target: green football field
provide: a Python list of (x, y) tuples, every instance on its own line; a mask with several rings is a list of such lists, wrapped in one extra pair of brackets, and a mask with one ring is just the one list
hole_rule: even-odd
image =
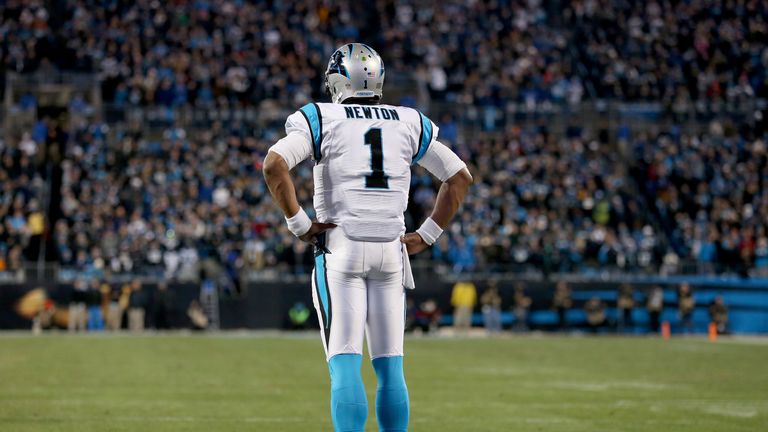
[[(411, 396), (411, 431), (551, 431), (555, 432), (640, 431), (768, 431), (768, 341), (761, 339), (720, 340), (714, 344), (702, 339), (672, 339), (546, 336), (487, 339), (418, 338), (407, 340), (406, 374)], [(320, 342), (312, 335), (250, 334), (114, 336), (28, 336), (16, 334), (0, 336), (0, 431), (331, 431), (328, 409), (328, 379)], [(374, 375), (367, 361), (363, 367), (371, 410), (375, 391)], [(370, 413), (367, 430), (377, 431), (374, 415)]]

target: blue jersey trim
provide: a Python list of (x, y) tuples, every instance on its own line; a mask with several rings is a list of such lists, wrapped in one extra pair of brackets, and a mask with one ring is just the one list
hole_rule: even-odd
[(322, 330), (325, 337), (326, 351), (330, 345), (330, 331), (333, 318), (332, 302), (329, 290), (327, 274), (327, 268), (325, 255), (327, 251), (326, 246), (326, 233), (321, 233), (316, 236), (316, 245), (314, 249), (315, 261), (315, 268), (313, 273), (316, 296), (319, 304), (318, 317), (322, 323), (324, 328)]
[(432, 136), (433, 132), (432, 123), (429, 119), (420, 112), (419, 113), (421, 124), (421, 130), (419, 142), (419, 147), (416, 155), (413, 157), (412, 164), (416, 164), (425, 154), (432, 140)]
[(321, 306), (324, 314), (325, 328), (330, 330), (330, 324), (329, 303), (328, 299), (329, 295), (327, 283), (326, 267), (325, 258), (325, 254), (320, 254), (315, 259), (315, 266), (316, 286)]
[(301, 111), (308, 123), (311, 135), (313, 147), (313, 156), (316, 162), (321, 159), (322, 127), (322, 116), (319, 107), (314, 103), (310, 103), (299, 109)]

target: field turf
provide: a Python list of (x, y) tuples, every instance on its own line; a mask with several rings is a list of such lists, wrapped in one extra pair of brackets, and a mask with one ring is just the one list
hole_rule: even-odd
[[(416, 338), (407, 340), (406, 372), (411, 396), (411, 431), (549, 431), (554, 432), (685, 431), (768, 431), (768, 343), (760, 339), (707, 341), (703, 339), (675, 339), (668, 341), (646, 338), (544, 336), (489, 339)], [(0, 336), (0, 432), (31, 431), (329, 431), (328, 380), (320, 341), (313, 335), (217, 335), (79, 336), (53, 335), (37, 337), (16, 334)], [(364, 363), (364, 372), (371, 410), (367, 430), (377, 431), (373, 413), (375, 384), (369, 362)]]

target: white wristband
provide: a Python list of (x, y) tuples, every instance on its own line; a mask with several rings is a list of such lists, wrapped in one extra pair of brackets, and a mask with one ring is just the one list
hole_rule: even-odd
[(289, 218), (286, 217), (286, 221), (288, 225), (289, 230), (297, 237), (301, 236), (309, 231), (312, 225), (312, 222), (306, 212), (302, 208), (293, 216)]
[(443, 231), (437, 223), (429, 216), (423, 223), (416, 231), (428, 245), (432, 245), (439, 237)]

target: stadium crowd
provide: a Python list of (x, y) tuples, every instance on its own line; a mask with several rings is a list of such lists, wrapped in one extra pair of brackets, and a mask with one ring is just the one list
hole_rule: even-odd
[[(453, 271), (512, 271), (532, 266), (547, 272), (582, 272), (597, 269), (615, 269), (633, 272), (680, 272), (684, 262), (697, 272), (765, 273), (768, 269), (768, 191), (765, 186), (768, 169), (765, 141), (733, 131), (695, 135), (672, 130), (631, 140), (639, 162), (629, 166), (612, 146), (575, 127), (564, 134), (551, 133), (540, 127), (510, 129), (506, 134), (473, 141), (466, 156), (476, 181), (461, 214), (434, 248), (416, 260), (432, 260)], [(218, 127), (192, 134), (181, 127), (168, 128), (161, 137), (149, 138), (140, 131), (108, 131), (107, 125), (89, 125), (78, 132), (63, 164), (61, 215), (53, 230), (60, 263), (86, 271), (132, 272), (137, 267), (170, 277), (195, 278), (200, 267), (215, 272), (218, 262), (236, 280), (242, 270), (276, 269), (304, 274), (311, 270), (311, 251), (286, 230), (279, 211), (269, 201), (259, 169), (271, 141), (244, 131)], [(420, 167), (413, 173), (411, 200), (406, 219), (410, 227), (422, 220), (433, 205), (438, 183)], [(299, 200), (311, 210), (312, 183), (310, 166), (304, 163), (295, 172)]]
[(217, 0), (186, 2), (99, 2), (84, 0), (46, 2), (10, 0), (1, 6), (0, 47), (4, 69), (24, 73), (53, 70), (99, 72), (104, 99), (117, 105), (210, 106), (239, 106), (269, 99), (291, 104), (322, 97), (321, 75), (329, 54), (339, 40), (364, 39), (386, 55), (388, 68), (402, 74), (413, 71), (429, 86), (432, 97), (503, 110), (508, 103), (577, 102), (586, 97), (665, 102), (667, 106), (683, 107), (695, 102), (739, 101), (768, 95), (767, 73), (768, 57), (763, 44), (768, 35), (768, 6), (762, 1), (739, 0), (727, 3), (716, 0), (645, 2), (601, 0), (543, 1), (439, 1), (316, 2), (303, 0), (284, 2), (249, 2)]
[[(382, 51), (391, 74), (412, 74), (425, 84), (432, 99), (481, 108), (494, 119), (512, 103), (579, 102), (586, 98), (660, 102), (673, 109), (701, 103), (768, 97), (767, 7), (763, 2), (735, 1), (726, 7), (714, 0), (655, 2), (564, 1), (554, 13), (544, 1), (403, 2), (378, 1), (374, 9), (362, 3), (196, 1), (192, 2), (108, 2), (103, 8), (84, 0), (44, 2), (11, 0), (0, 6), (0, 57), (4, 70), (25, 74), (51, 71), (98, 72), (104, 101), (114, 106), (219, 107), (257, 105), (267, 100), (292, 109), (311, 99), (322, 99), (322, 75), (328, 55), (340, 40), (363, 39)], [(496, 133), (462, 138), (459, 121), (449, 117), (433, 119), (441, 126), (440, 139), (455, 148), (469, 164), (477, 182), (458, 220), (422, 260), (435, 260), (451, 271), (510, 270), (532, 264), (546, 272), (615, 268), (628, 271), (679, 271), (685, 261), (703, 265), (695, 271), (768, 274), (768, 194), (765, 131), (748, 125), (713, 122), (707, 131), (689, 132), (676, 127), (612, 138), (578, 126), (559, 133), (542, 126), (518, 127), (506, 122), (491, 122)], [(48, 221), (57, 262), (88, 274), (143, 272), (187, 279), (222, 269), (236, 281), (243, 270), (273, 269), (305, 274), (311, 269), (311, 251), (292, 238), (267, 195), (259, 168), (268, 148), (282, 132), (270, 126), (215, 124), (202, 132), (177, 123), (158, 136), (141, 127), (79, 121), (66, 131), (42, 119), (24, 136), (1, 145), (0, 264), (12, 269), (37, 258), (44, 227), (42, 152), (54, 140), (64, 149), (55, 219)], [(422, 169), (415, 170), (407, 223), (411, 228), (422, 220), (434, 200), (436, 184)], [(311, 208), (311, 172), (306, 164), (295, 171), (302, 205)], [(615, 140), (625, 140), (633, 153), (627, 157), (614, 149)]]
[(701, 270), (707, 272), (732, 271), (745, 275), (753, 267), (761, 274), (768, 275), (768, 151), (765, 132), (759, 133), (749, 127), (734, 131), (734, 126), (713, 122), (707, 131), (697, 134), (686, 134), (674, 129), (654, 137), (642, 137), (635, 142), (635, 178), (655, 212), (660, 225), (670, 242), (671, 260), (674, 264), (678, 257), (689, 257), (704, 265)]
[[(24, 262), (37, 260), (42, 243), (45, 229), (45, 204), (42, 199), (45, 186), (42, 169), (42, 160), (43, 156), (38, 143), (30, 134), (25, 134), (20, 140), (11, 142), (0, 139), (0, 274), (16, 275), (23, 270)], [(35, 137), (42, 140), (52, 138), (47, 136)]]

